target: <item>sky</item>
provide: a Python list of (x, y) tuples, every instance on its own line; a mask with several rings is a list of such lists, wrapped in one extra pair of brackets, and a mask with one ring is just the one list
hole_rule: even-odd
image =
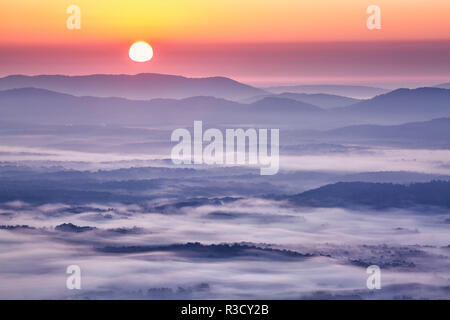
[[(232, 0), (222, 1), (200, 0), (69, 0), (1, 0), (0, 5), (1, 18), (0, 23), (0, 75), (19, 74), (52, 74), (133, 73), (148, 72), (179, 74), (189, 76), (208, 76), (221, 75), (252, 83), (273, 84), (342, 82), (359, 83), (437, 82), (450, 80), (450, 0), (339, 0), (317, 0), (313, 1), (291, 0)], [(138, 39), (152, 44), (155, 58), (145, 63), (132, 62), (128, 56), (128, 47)], [(369, 16), (366, 12), (367, 7), (375, 4), (381, 8), (381, 30), (369, 30), (365, 24)], [(66, 27), (67, 7), (74, 4), (81, 9), (81, 29), (70, 30)]]

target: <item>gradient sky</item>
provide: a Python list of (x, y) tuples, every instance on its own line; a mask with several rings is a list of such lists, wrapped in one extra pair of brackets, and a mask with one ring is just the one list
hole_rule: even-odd
[[(0, 74), (51, 74), (128, 73), (151, 72), (179, 74), (191, 76), (225, 75), (244, 81), (264, 83), (369, 82), (430, 81), (450, 80), (450, 0), (339, 0), (302, 1), (298, 0), (128, 0), (124, 1), (110, 0), (1, 0), (0, 5), (1, 18), (0, 49)], [(128, 47), (136, 40), (148, 41), (155, 50), (154, 59), (147, 63), (135, 63), (128, 59)], [(366, 26), (366, 8), (373, 3), (381, 7), (382, 29), (369, 31)], [(81, 7), (81, 30), (66, 29), (67, 8), (71, 3)]]

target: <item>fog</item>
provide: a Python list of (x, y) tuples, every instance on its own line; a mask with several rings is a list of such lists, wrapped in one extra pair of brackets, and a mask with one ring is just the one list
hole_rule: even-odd
[[(1, 212), (0, 225), (27, 225), (36, 229), (22, 229), (0, 230), (1, 280), (0, 295), (5, 298), (245, 298), (301, 298), (322, 291), (363, 297), (366, 293), (365, 282), (367, 277), (365, 269), (354, 261), (381, 265), (384, 287), (412, 283), (427, 286), (448, 287), (448, 224), (444, 223), (446, 215), (439, 212), (418, 212), (414, 210), (391, 210), (384, 212), (366, 210), (357, 212), (338, 208), (324, 209), (293, 208), (283, 202), (252, 198), (222, 205), (185, 208), (171, 215), (148, 211), (136, 205), (108, 204), (109, 216), (105, 218), (89, 210), (69, 215), (65, 204), (44, 205), (37, 207), (24, 203), (8, 203)], [(276, 259), (271, 255), (251, 254), (228, 258), (188, 255), (162, 247), (156, 251), (114, 254), (97, 251), (104, 246), (137, 246), (182, 244), (199, 241), (202, 245), (228, 243), (252, 244), (261, 248), (283, 249), (310, 255), (306, 258), (290, 260)], [(65, 289), (65, 269), (72, 264), (80, 265), (82, 272), (82, 291), (76, 292)], [(98, 229), (81, 232), (60, 232), (55, 227), (64, 223), (72, 223), (78, 226), (92, 226)], [(383, 293), (390, 297), (407, 293), (417, 298), (423, 293), (423, 287), (417, 291), (395, 289)], [(104, 205), (91, 204), (91, 209), (105, 208)]]
[[(167, 128), (127, 134), (115, 132), (93, 137), (74, 128), (75, 133), (16, 135), (0, 135), (0, 298), (55, 299), (311, 299), (319, 298), (372, 299), (448, 299), (450, 286), (449, 207), (445, 205), (446, 185), (431, 187), (443, 189), (444, 199), (431, 197), (423, 203), (415, 203), (413, 198), (383, 208), (338, 202), (327, 207), (319, 200), (316, 205), (300, 204), (290, 200), (293, 195), (339, 182), (382, 182), (405, 185), (450, 180), (450, 150), (445, 148), (387, 144), (324, 141), (280, 136), (280, 173), (265, 177), (259, 175), (259, 166), (175, 165), (170, 159), (170, 132)], [(381, 269), (382, 290), (368, 290), (366, 267), (377, 264)], [(68, 265), (80, 265), (82, 290), (68, 290), (66, 286)], [(379, 199), (381, 204), (389, 202)]]

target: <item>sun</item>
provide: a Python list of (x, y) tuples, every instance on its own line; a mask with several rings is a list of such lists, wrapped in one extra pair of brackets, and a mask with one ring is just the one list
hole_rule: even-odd
[(153, 56), (153, 50), (151, 46), (146, 42), (142, 41), (137, 41), (130, 46), (129, 51), (129, 56), (131, 60), (138, 62), (145, 62), (151, 60)]

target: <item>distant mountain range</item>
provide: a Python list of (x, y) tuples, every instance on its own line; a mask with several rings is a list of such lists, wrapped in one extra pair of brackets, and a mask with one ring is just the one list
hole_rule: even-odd
[(433, 206), (446, 208), (450, 208), (450, 181), (433, 181), (426, 183), (416, 183), (408, 185), (385, 183), (347, 182), (341, 182), (324, 186), (319, 188), (307, 191), (297, 195), (289, 196), (285, 199), (296, 205), (318, 207), (354, 207), (365, 206), (377, 209), (396, 208), (427, 206)]
[(294, 100), (309, 104), (325, 109), (330, 109), (340, 107), (348, 106), (356, 103), (360, 101), (359, 99), (355, 99), (347, 97), (329, 94), (309, 94), (299, 93), (283, 92), (285, 93), (277, 94), (256, 96), (248, 99), (241, 101), (245, 103), (250, 103), (258, 101), (264, 98), (281, 98)]
[(340, 176), (338, 179), (339, 182), (360, 182), (383, 183), (408, 184), (421, 182), (422, 183), (433, 181), (433, 180), (450, 181), (450, 175), (431, 174), (427, 173), (422, 173), (407, 171), (373, 171), (371, 172), (349, 173), (344, 176)]
[(450, 145), (450, 118), (438, 118), (430, 121), (407, 123), (399, 125), (382, 126), (380, 125), (360, 125), (350, 126), (327, 131), (323, 134), (328, 137), (351, 139), (371, 139), (384, 140), (382, 139), (396, 140), (411, 139), (417, 142), (426, 141), (447, 141)]
[(272, 112), (275, 110), (284, 112), (289, 113), (296, 113), (300, 111), (305, 114), (306, 113), (319, 113), (323, 111), (322, 109), (314, 105), (300, 101), (285, 98), (277, 97), (265, 97), (260, 100), (255, 102), (249, 105), (254, 107), (256, 111), (261, 112)]
[(23, 88), (0, 91), (0, 118), (5, 122), (52, 124), (113, 124), (132, 125), (191, 124), (195, 120), (226, 123), (258, 122), (263, 123), (271, 122), (288, 123), (296, 122), (308, 116), (315, 116), (321, 114), (323, 110), (317, 107), (290, 99), (270, 98), (265, 98), (252, 104), (243, 104), (219, 98), (202, 96), (179, 99), (130, 100), (123, 98), (80, 97), (43, 89), (29, 88)]
[(223, 116), (230, 112), (238, 112), (241, 105), (227, 100), (210, 97), (193, 97), (179, 100), (173, 99), (131, 100), (123, 98), (78, 97), (62, 93), (33, 88), (23, 88), (0, 91), (0, 115), (3, 121), (48, 124), (129, 124), (182, 123), (196, 119), (204, 119), (210, 115)]
[(388, 92), (390, 90), (381, 88), (368, 86), (346, 85), (297, 85), (293, 86), (277, 86), (265, 88), (264, 89), (269, 92), (278, 94), (286, 92), (296, 93), (315, 94), (320, 94), (318, 93), (326, 94), (339, 95), (359, 99), (364, 99), (371, 98), (377, 95)]
[(0, 79), (0, 90), (30, 87), (45, 89), (78, 96), (119, 97), (135, 99), (172, 98), (179, 99), (194, 96), (211, 96), (233, 100), (243, 99), (257, 95), (265, 94), (265, 91), (233, 80), (225, 77), (189, 78), (181, 76), (149, 73), (144, 73), (133, 75), (109, 75), (103, 74), (79, 76), (51, 75), (40, 75), (36, 76), (14, 75), (8, 76)]
[(417, 121), (430, 120), (434, 118), (446, 117), (450, 117), (450, 90), (441, 88), (425, 87), (426, 88), (408, 89), (397, 89), (388, 93), (377, 96), (371, 99), (362, 101), (347, 107), (337, 108), (330, 111), (337, 117), (344, 117), (348, 119), (356, 119), (360, 122), (366, 122), (391, 124)]
[[(296, 124), (302, 128), (311, 128), (320, 125), (324, 128), (344, 126), (354, 123), (396, 124), (400, 123), (425, 121), (437, 118), (450, 118), (450, 89), (435, 88), (400, 89), (344, 107), (325, 110), (313, 104), (289, 98), (284, 95), (264, 97), (250, 104), (246, 104), (210, 96), (198, 96), (180, 99), (169, 99), (133, 100), (122, 98), (112, 98), (85, 96), (81, 97), (37, 88), (21, 88), (0, 91), (0, 117), (3, 122), (19, 122), (49, 124), (122, 124), (131, 125), (184, 123), (201, 120), (217, 123), (233, 123), (274, 124), (279, 125)], [(415, 135), (414, 131), (419, 124), (415, 124), (406, 134), (403, 130), (409, 128), (395, 128), (355, 127), (331, 133), (341, 135), (363, 134), (368, 138), (370, 130), (386, 129), (384, 133), (379, 133), (378, 137), (399, 129), (398, 136)], [(435, 127), (433, 135), (440, 134)]]

